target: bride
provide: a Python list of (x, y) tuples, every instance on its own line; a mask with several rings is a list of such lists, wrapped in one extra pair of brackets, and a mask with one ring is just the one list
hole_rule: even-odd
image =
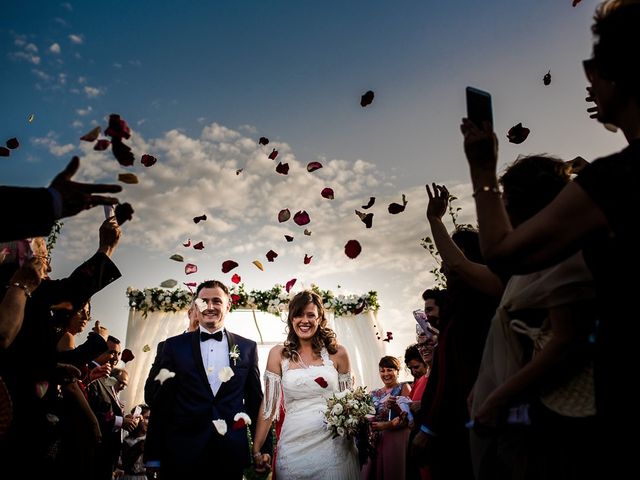
[(347, 480), (359, 478), (359, 468), (354, 441), (343, 437), (334, 438), (324, 425), (324, 413), (327, 399), (337, 392), (350, 388), (352, 383), (348, 353), (343, 346), (337, 345), (335, 333), (328, 327), (321, 297), (313, 291), (304, 291), (297, 294), (289, 303), (287, 339), (284, 344), (273, 347), (269, 354), (265, 375), (266, 391), (262, 406), (263, 415), (258, 420), (253, 448), (256, 470), (263, 470), (270, 461), (269, 455), (259, 453), (273, 420), (278, 420), (283, 392), (285, 416), (277, 447), (276, 476), (277, 480), (310, 479), (326, 479)]

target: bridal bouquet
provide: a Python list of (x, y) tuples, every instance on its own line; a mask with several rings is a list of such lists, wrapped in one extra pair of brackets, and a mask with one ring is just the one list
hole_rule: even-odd
[(367, 416), (375, 414), (375, 410), (372, 398), (370, 394), (366, 392), (366, 387), (358, 387), (351, 390), (346, 390), (336, 393), (327, 399), (327, 407), (324, 413), (327, 429), (333, 434), (333, 438), (340, 436), (351, 438), (355, 438), (360, 432), (361, 426), (367, 424)]

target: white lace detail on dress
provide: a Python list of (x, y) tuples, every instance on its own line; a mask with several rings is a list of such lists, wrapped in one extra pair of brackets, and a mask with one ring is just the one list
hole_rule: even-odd
[(352, 388), (353, 386), (353, 378), (350, 372), (346, 372), (348, 373), (339, 373), (338, 376), (338, 385), (339, 391), (344, 391)]
[(265, 370), (264, 376), (265, 384), (265, 392), (264, 401), (263, 418), (268, 421), (273, 416), (276, 421), (279, 419), (282, 387), (281, 386), (281, 376), (275, 373)]

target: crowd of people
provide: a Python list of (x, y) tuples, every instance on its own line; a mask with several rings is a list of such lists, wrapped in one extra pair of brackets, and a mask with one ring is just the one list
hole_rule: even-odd
[(50, 259), (44, 238), (57, 220), (100, 205), (116, 205), (120, 186), (77, 183), (71, 179), (80, 166), (76, 156), (46, 189), (0, 186), (0, 199), (8, 208), (0, 240), (0, 348), (0, 459), (4, 478), (58, 476), (69, 479), (186, 479), (264, 477), (288, 479), (556, 479), (622, 478), (634, 470), (634, 442), (621, 429), (633, 431), (638, 422), (631, 404), (633, 353), (639, 327), (634, 320), (634, 282), (626, 279), (640, 270), (631, 235), (640, 176), (640, 63), (633, 45), (640, 44), (640, 1), (610, 0), (600, 4), (595, 14), (593, 56), (583, 61), (594, 118), (619, 127), (629, 144), (624, 150), (590, 162), (565, 161), (548, 155), (519, 158), (497, 175), (498, 141), (490, 122), (478, 125), (464, 118), (461, 126), (477, 210), (478, 228), (458, 227), (450, 234), (443, 223), (450, 197), (445, 185), (427, 185), (427, 220), (440, 256), (447, 289), (427, 288), (422, 294), (429, 329), (417, 329), (416, 343), (406, 347), (404, 362), (414, 381), (400, 382), (401, 360), (387, 355), (379, 360), (380, 385), (368, 385), (374, 408), (360, 438), (330, 434), (323, 414), (328, 399), (354, 388), (349, 354), (329, 326), (321, 297), (309, 290), (296, 294), (289, 303), (286, 340), (270, 350), (262, 382), (255, 342), (229, 331), (224, 324), (232, 302), (226, 285), (214, 279), (199, 284), (192, 298), (187, 331), (160, 343), (145, 385), (145, 404), (123, 405), (118, 394), (128, 385), (129, 374), (121, 363), (122, 345), (97, 321), (81, 345), (75, 342), (91, 321), (91, 299), (121, 275), (111, 258), (123, 233), (114, 216), (99, 225), (97, 252), (64, 279), (50, 280)]

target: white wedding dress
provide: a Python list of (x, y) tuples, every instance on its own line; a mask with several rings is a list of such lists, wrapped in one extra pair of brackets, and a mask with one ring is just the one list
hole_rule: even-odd
[[(350, 382), (340, 377), (332, 362), (326, 349), (322, 348), (321, 357), (324, 365), (316, 366), (312, 365), (306, 368), (289, 368), (289, 359), (282, 360), (282, 387), (284, 395), (285, 417), (277, 446), (276, 462), (276, 479), (281, 480), (323, 479), (332, 480), (354, 480), (359, 478), (359, 468), (356, 449), (354, 441), (342, 437), (332, 438), (332, 434), (327, 430), (324, 421), (324, 412), (326, 408), (326, 400)], [(279, 376), (266, 371), (267, 382), (272, 382), (267, 388), (267, 395), (278, 387), (273, 381), (281, 380)], [(316, 380), (320, 377), (328, 383), (324, 389)], [(279, 398), (271, 404), (273, 408), (279, 408)]]

